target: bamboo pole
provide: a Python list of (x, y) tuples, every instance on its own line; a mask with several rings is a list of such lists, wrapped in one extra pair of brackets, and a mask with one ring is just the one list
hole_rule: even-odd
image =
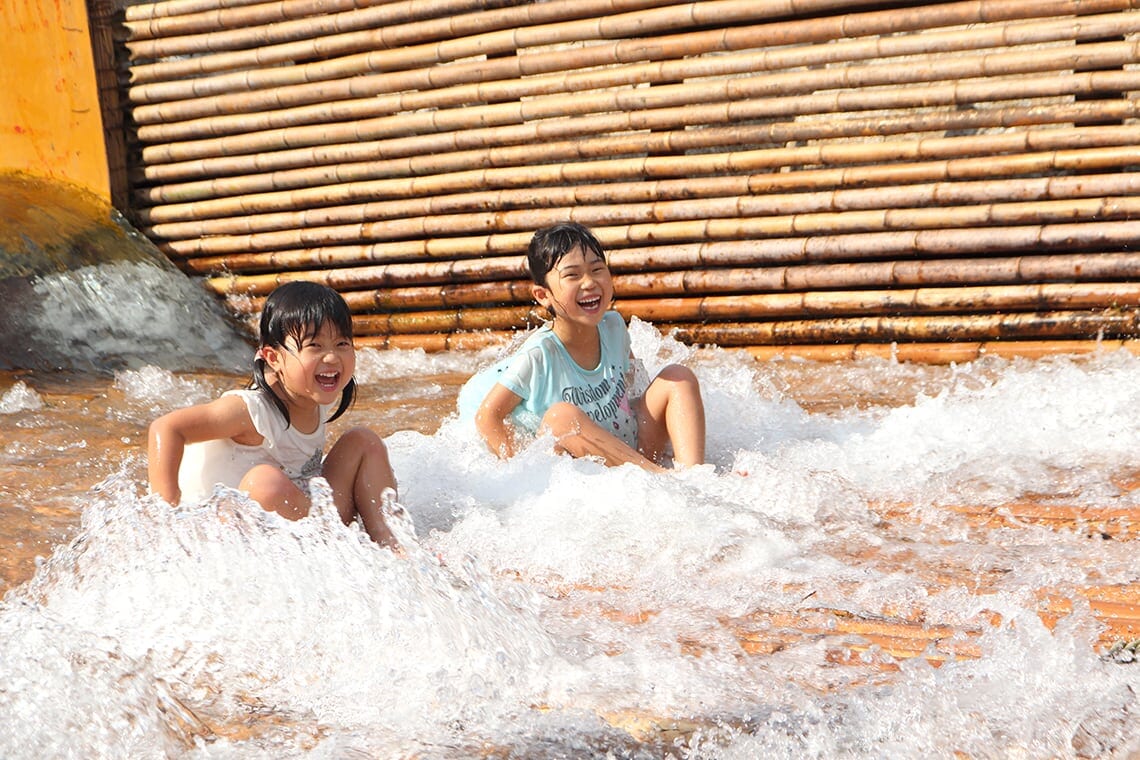
[[(509, 164), (524, 166), (516, 171), (521, 180), (535, 163), (602, 158), (716, 149), (731, 149), (746, 145), (851, 138), (873, 129), (884, 136), (906, 133), (995, 128), (1009, 122), (1030, 125), (1133, 118), (1140, 114), (1140, 103), (1121, 100), (1095, 101), (1088, 100), (1067, 104), (908, 114), (894, 117), (836, 119), (829, 121), (773, 123), (646, 133), (635, 130), (616, 136), (553, 141), (535, 125), (524, 125), (518, 129), (531, 132), (533, 143), (458, 152), (450, 134), (438, 140), (406, 138), (410, 157), (393, 162), (318, 168), (312, 172), (266, 174), (265, 191), (285, 189), (292, 185), (321, 185), (330, 181), (338, 184), (314, 192), (317, 205), (335, 205), (347, 199), (356, 200), (368, 187), (357, 183), (371, 179), (379, 168), (394, 176), (417, 177), (466, 170), (479, 170)], [(239, 195), (244, 180), (224, 178), (203, 182), (141, 189), (135, 194), (138, 205), (151, 206), (169, 202), (184, 203), (224, 195)]]
[[(929, 622), (926, 610), (918, 610), (919, 620), (911, 613), (892, 611), (854, 613), (832, 609), (803, 609), (790, 613), (753, 612), (743, 620), (726, 621), (741, 648), (749, 654), (768, 654), (806, 640), (824, 642), (828, 661), (839, 664), (871, 665), (890, 670), (898, 669), (897, 659), (921, 657), (935, 667), (947, 661), (979, 658), (985, 655), (977, 640), (987, 629), (1003, 623), (1001, 617), (995, 613), (986, 618), (950, 625), (934, 625)], [(1103, 625), (1099, 643), (1105, 647), (1123, 640), (1132, 640), (1140, 632), (1135, 603), (1103, 604), (1094, 597), (1086, 597), (1093, 613)], [(1072, 614), (1077, 606), (1072, 592), (1041, 589), (1037, 614), (1043, 624), (1051, 631), (1064, 616)], [(956, 578), (939, 578), (936, 585), (954, 585)], [(609, 718), (614, 725), (624, 726), (625, 717)], [(869, 651), (878, 654), (871, 659), (864, 655)]]
[[(1138, 515), (1134, 507), (1099, 504), (1088, 505), (1036, 496), (1028, 496), (1009, 501), (1004, 501), (999, 505), (988, 503), (937, 503), (935, 508), (969, 517), (970, 525), (1007, 525), (1016, 527), (1027, 522), (1045, 525), (1055, 529), (1065, 529), (1073, 531), (1112, 530), (1117, 536), (1124, 537), (1131, 532), (1131, 524)], [(1080, 589), (1080, 595), (1135, 607), (1138, 602), (1134, 588), (1115, 586), (1097, 586)], [(872, 505), (873, 511), (893, 519), (913, 519), (917, 507), (914, 503), (901, 502)]]
[[(207, 76), (229, 71), (267, 70), (279, 65), (316, 58), (329, 59), (369, 53), (374, 59), (378, 51), (406, 51), (409, 47), (428, 44), (438, 53), (466, 42), (475, 46), (495, 45), (494, 38), (503, 36), (502, 31), (558, 23), (616, 12), (640, 11), (678, 2), (671, 0), (552, 0), (536, 5), (525, 5), (515, 0), (513, 7), (487, 8), (488, 2), (452, 2), (452, 12), (416, 2), (340, 14), (341, 18), (310, 19), (310, 26), (278, 24), (272, 27), (237, 29), (224, 27), (198, 34), (128, 43), (132, 60), (175, 58), (132, 66), (132, 83), (167, 82), (183, 78)], [(500, 39), (498, 54), (508, 53)]]
[[(347, 56), (331, 61), (211, 76), (194, 81), (194, 86), (181, 86), (172, 81), (209, 73), (209, 62), (134, 67), (131, 74), (141, 82), (130, 90), (130, 100), (139, 103), (151, 103), (361, 76), (374, 71), (392, 71), (432, 66), (472, 56), (512, 53), (532, 47), (567, 44), (579, 41), (630, 37), (641, 38), (653, 33), (710, 26), (721, 27), (764, 20), (792, 11), (782, 4), (761, 5), (752, 1), (707, 0), (675, 8), (611, 16), (594, 23), (588, 20), (527, 29), (495, 32), (449, 42), (405, 47), (395, 50), (377, 49), (373, 42), (372, 52)], [(979, 14), (977, 3), (872, 12), (863, 17), (837, 17), (808, 20), (800, 24), (800, 37), (805, 43), (951, 25), (974, 23), (1072, 13), (1095, 13), (1128, 8), (1127, 1), (1086, 3), (1062, 2), (1045, 3), (1007, 2), (1001, 5), (1008, 13)], [(794, 12), (807, 15), (813, 9), (825, 11), (841, 7), (844, 3), (830, 0), (798, 1)], [(599, 65), (616, 60), (603, 49), (583, 48), (580, 66)], [(291, 51), (275, 63), (291, 62), (295, 57), (312, 58), (312, 51)], [(778, 29), (784, 39), (779, 42), (759, 42), (751, 47), (769, 47), (787, 43), (788, 29)], [(507, 78), (542, 71), (537, 61)], [(661, 47), (654, 43), (650, 57), (657, 58)], [(685, 44), (702, 44), (700, 39)]]
[(371, 291), (356, 291), (345, 296), (350, 308), (357, 312), (380, 312), (404, 310), (426, 310), (469, 307), (474, 305), (491, 306), (533, 303), (530, 281), (507, 281), (503, 282), (469, 282), (428, 286), (396, 287), (377, 288)]
[[(1082, 355), (1123, 351), (1140, 356), (1140, 340), (1073, 340), (1039, 339), (1034, 340), (962, 341), (935, 343), (891, 342), (877, 343), (756, 345), (723, 349), (730, 352), (744, 351), (758, 361), (775, 361), (795, 358), (819, 362), (852, 361), (869, 358), (928, 364), (966, 363), (988, 356), (1037, 359), (1060, 355)], [(355, 342), (359, 347), (386, 350), (423, 350), (429, 352), (460, 351), (475, 351), (498, 345), (506, 345), (517, 333), (510, 331), (482, 331), (470, 333), (445, 333), (357, 336)]]
[[(401, 274), (406, 274), (408, 270), (400, 270), (389, 263), (366, 267), (327, 268), (300, 272), (274, 272), (240, 277), (228, 274), (207, 279), (204, 285), (220, 295), (266, 294), (283, 282), (298, 279), (314, 280), (341, 291), (354, 290), (402, 281)], [(407, 259), (421, 259), (425, 255), (437, 260), (444, 269), (438, 274), (460, 281), (470, 281), (479, 277), (480, 271), (485, 271), (491, 279), (518, 278), (526, 265), (521, 257), (481, 260), (476, 256), (466, 260), (456, 260), (452, 241), (408, 241), (405, 250), (419, 252), (420, 256), (408, 256)], [(489, 248), (525, 248), (530, 237), (528, 233), (500, 243), (496, 238), (490, 238), (483, 243)], [(278, 266), (271, 268), (281, 270), (285, 268)]]
[(909, 343), (903, 342), (824, 344), (768, 345), (747, 346), (743, 350), (759, 362), (795, 358), (817, 361), (854, 361), (866, 358), (890, 359), (901, 362), (913, 362), (927, 364), (945, 364), (970, 362), (989, 356), (1036, 359), (1059, 355), (1082, 355), (1123, 351), (1140, 356), (1140, 340), (1043, 340), (1020, 341), (957, 341), (941, 343)]
[[(1132, 127), (1034, 128), (1000, 134), (901, 140), (877, 143), (843, 143), (683, 156), (627, 158), (459, 171), (409, 180), (405, 177), (366, 181), (344, 181), (336, 186), (264, 193), (251, 196), (159, 205), (137, 211), (144, 225), (223, 216), (237, 216), (343, 203), (462, 193), (472, 188), (505, 189), (556, 185), (579, 186), (593, 182), (616, 183), (629, 179), (693, 178), (702, 175), (730, 175), (751, 172), (748, 191), (755, 194), (816, 189), (833, 185), (859, 186), (984, 177), (987, 170), (1000, 174), (1094, 171), (1115, 168), (1130, 160), (1136, 135)], [(410, 167), (407, 161), (393, 161), (387, 173), (395, 174)], [(777, 171), (786, 167), (813, 165), (826, 168)], [(147, 190), (139, 194), (150, 200), (163, 192)], [(488, 162), (499, 162), (500, 151), (488, 155)], [(372, 163), (375, 173), (386, 172), (379, 161)], [(213, 167), (205, 167), (205, 173), (216, 173)]]
[(494, 213), (463, 214), (388, 220), (372, 223), (294, 229), (244, 235), (221, 235), (160, 242), (160, 250), (180, 258), (241, 252), (290, 249), (302, 246), (328, 246), (359, 242), (468, 235), (492, 228), (502, 232), (535, 230), (567, 219), (593, 227), (614, 224), (653, 225), (658, 240), (681, 240), (785, 237), (803, 235), (883, 232), (897, 230), (931, 230), (980, 227), (1013, 227), (1037, 221), (1043, 224), (1085, 221), (1123, 221), (1140, 216), (1140, 197), (1114, 196), (1077, 199), (914, 208), (897, 208), (758, 216), (768, 210), (740, 199), (720, 209), (710, 202), (680, 205), (651, 204), (647, 210), (635, 204), (559, 209), (524, 209)]
[[(391, 70), (436, 65), (468, 57), (512, 54), (522, 48), (572, 43), (580, 40), (621, 38), (699, 26), (701, 17), (719, 25), (761, 20), (785, 11), (784, 4), (758, 4), (751, 0), (705, 0), (677, 5), (671, 0), (551, 0), (547, 3), (524, 6), (522, 17), (514, 27), (418, 45), (406, 44), (393, 49), (381, 29), (360, 44), (362, 52), (295, 66), (277, 66), (185, 79), (209, 73), (208, 60), (190, 59), (190, 66), (158, 64), (132, 68), (132, 75), (147, 80), (173, 79), (130, 87), (131, 102), (146, 103), (356, 76), (378, 70)], [(544, 4), (557, 9), (590, 8), (594, 16), (536, 26), (529, 19), (545, 16)], [(319, 58), (319, 49), (312, 47), (279, 52), (274, 61), (279, 64), (298, 58)], [(841, 6), (845, 0), (798, 0), (795, 4), (825, 9)], [(625, 6), (643, 9), (622, 13)], [(651, 6), (670, 3), (658, 9)]]
[[(767, 266), (778, 264), (951, 256), (977, 256), (979, 252), (995, 255), (1018, 253), (1034, 254), (1133, 247), (1140, 234), (1140, 221), (1106, 223), (1086, 223), (975, 230), (935, 230), (847, 235), (824, 235), (807, 238), (716, 242), (661, 246), (665, 251), (690, 256), (706, 267)], [(290, 269), (307, 278), (324, 277), (331, 268), (354, 287), (368, 287), (374, 282), (371, 268), (361, 262), (386, 263), (443, 260), (476, 259), (517, 254), (525, 250), (531, 236), (529, 232), (469, 238), (444, 238), (326, 249), (277, 252), (261, 259), (262, 267)], [(656, 243), (652, 229), (602, 228), (595, 230), (601, 242), (609, 249), (643, 237)], [(215, 279), (231, 292), (242, 292), (254, 286), (261, 276), (226, 275)], [(199, 270), (203, 274), (227, 271), (226, 258), (209, 262), (215, 268)], [(647, 265), (665, 269), (658, 260), (646, 259)], [(351, 260), (355, 266), (337, 268), (342, 260)], [(638, 262), (640, 253), (626, 261)]]
[(1115, 525), (1124, 527), (1124, 532), (1116, 531), (1118, 536), (1123, 536), (1131, 522), (1140, 515), (1134, 507), (1115, 507), (1099, 505), (1044, 504), (1034, 500), (1024, 500), (1002, 504), (999, 510), (990, 505), (972, 504), (940, 504), (938, 508), (969, 517), (972, 524), (1011, 526), (1015, 527), (1028, 523), (1043, 525), (1054, 529), (1103, 531)]
[[(330, 248), (273, 252), (261, 257), (262, 269), (304, 270), (320, 272), (329, 267), (350, 273), (354, 281), (368, 278), (368, 265), (356, 266), (362, 262), (389, 263), (416, 261), (469, 260), (524, 251), (533, 233), (494, 234), (479, 238), (445, 238), (412, 240), (372, 245), (358, 245)], [(244, 281), (243, 277), (227, 274), (226, 278), (235, 282)], [(353, 260), (354, 266), (342, 267), (343, 260)], [(188, 264), (194, 260), (190, 259), (178, 264)], [(224, 268), (212, 273), (225, 272)], [(313, 265), (320, 269), (312, 270)]]
[[(624, 267), (611, 259), (616, 293), (622, 298), (662, 295), (759, 292), (770, 291), (793, 292), (879, 286), (939, 286), (1062, 281), (1105, 281), (1134, 279), (1140, 272), (1140, 254), (1099, 252), (1094, 254), (1033, 255), (1009, 258), (962, 259), (923, 261), (887, 261), (703, 270), (682, 264), (679, 271), (642, 272), (635, 256)], [(477, 302), (487, 294), (485, 288), (505, 287), (523, 302), (531, 301), (525, 258), (518, 256), (469, 260), (378, 265), (354, 269), (344, 286), (382, 289), (405, 288), (384, 298), (389, 301), (403, 297), (418, 301), (444, 284), (453, 305)], [(209, 280), (210, 286), (219, 293), (266, 293), (279, 283), (278, 274), (237, 276), (229, 273)], [(205, 275), (215, 271), (228, 271), (223, 265), (189, 271)], [(278, 271), (288, 271), (278, 263)]]
[[(882, 259), (987, 253), (995, 257), (1012, 251), (1031, 254), (1019, 259), (1021, 269), (1030, 277), (1039, 272), (1033, 263), (1049, 252), (1068, 250), (1094, 250), (1098, 253), (1073, 254), (1079, 258), (1087, 256), (1089, 260), (1079, 266), (1090, 266), (1103, 254), (1108, 255), (1114, 246), (1126, 249), (1134, 247), (1134, 236), (1140, 230), (1128, 223), (1118, 231), (1114, 222), (1111, 229), (1082, 224), (1067, 228), (1073, 236), (1054, 228), (1040, 235), (1027, 228), (1019, 230), (989, 230), (979, 239), (970, 231), (947, 231), (921, 241), (888, 233), (868, 236), (821, 236), (811, 242), (811, 251), (804, 240), (734, 240), (686, 243), (659, 243), (616, 249), (628, 239), (628, 232), (607, 230), (610, 264), (616, 271), (686, 269), (702, 267), (768, 267), (805, 262), (824, 262), (818, 266), (830, 266), (837, 260)], [(218, 269), (241, 265), (240, 260), (234, 258), (213, 262)], [(896, 261), (897, 267), (924, 266), (922, 261)], [(311, 257), (295, 259), (299, 265)], [(206, 258), (199, 266), (211, 266)]]
[[(1044, 330), (1047, 337), (1069, 337), (1102, 329), (1135, 334), (1140, 318), (1140, 283), (1050, 283), (1035, 285), (916, 289), (688, 298), (620, 300), (615, 308), (627, 319), (636, 316), (657, 325), (679, 325), (682, 333), (722, 335), (749, 343), (781, 342), (788, 335), (824, 342), (846, 338), (861, 331), (883, 329), (901, 339), (953, 339), (952, 330), (998, 330), (983, 337), (1028, 337)], [(375, 334), (493, 329), (504, 330), (537, 324), (545, 318), (534, 303), (519, 305), (425, 309), (355, 313), (354, 329), (362, 335)], [(722, 345), (741, 345), (719, 339), (712, 342)]]
[[(307, 0), (303, 2), (263, 4), (244, 9), (244, 13), (220, 12), (126, 21), (124, 25), (128, 34), (125, 46), (132, 61), (161, 59), (166, 57), (195, 55), (293, 42), (439, 16), (447, 16), (483, 10), (490, 4), (487, 0), (435, 0), (427, 4), (410, 0), (369, 4), (352, 0)], [(255, 65), (267, 60), (251, 54)], [(526, 0), (511, 0), (518, 3)]]
[[(156, 19), (178, 16), (216, 12), (225, 12), (232, 9), (239, 9), (253, 5), (266, 5), (266, 0), (160, 0), (156, 2), (144, 2), (126, 6), (123, 10), (125, 19), (131, 22), (149, 19)], [(264, 9), (254, 12), (265, 12)], [(344, 0), (349, 3), (354, 0)]]
[(674, 335), (683, 342), (731, 347), (771, 344), (890, 342), (894, 341), (951, 342), (1008, 339), (1026, 339), (1121, 338), (1135, 336), (1139, 330), (1135, 312), (1055, 312), (921, 316), (882, 316), (706, 325), (670, 325)]
[[(621, 207), (620, 212), (606, 212), (613, 217), (629, 220), (658, 220), (803, 214), (891, 208), (891, 213), (904, 213), (906, 209), (955, 204), (982, 206), (1002, 200), (1051, 200), (1140, 195), (1140, 173), (1124, 173), (1003, 179), (930, 183), (792, 193), (752, 192), (753, 178), (746, 176), (631, 184), (610, 184), (503, 191), (444, 197), (427, 197), (251, 217), (236, 217), (146, 226), (141, 230), (153, 239), (174, 240), (269, 233), (343, 225), (365, 225), (382, 221), (449, 215), (457, 219), (499, 210), (502, 227), (513, 228), (511, 214), (526, 213), (524, 207), (548, 209), (571, 218), (579, 207)], [(1123, 165), (1136, 165), (1135, 148), (1113, 151)], [(985, 161), (975, 160), (979, 172)]]
[[(674, 129), (685, 126), (734, 123), (739, 121), (891, 109), (931, 108), (988, 102), (1129, 91), (1137, 86), (1133, 70), (1064, 72), (1080, 66), (1121, 67), (1140, 57), (1140, 41), (1101, 43), (1027, 53), (995, 54), (924, 65), (870, 64), (860, 78), (855, 67), (828, 69), (813, 76), (799, 72), (706, 80), (646, 88), (616, 88), (587, 93), (561, 93), (511, 102), (424, 111), (390, 113), (372, 118), (333, 124), (336, 103), (329, 106), (320, 123), (259, 129), (274, 117), (258, 112), (233, 118), (232, 133), (213, 138), (209, 123), (202, 133), (197, 123), (139, 127), (139, 139), (153, 144), (144, 149), (144, 159), (155, 162), (247, 154), (252, 152), (390, 138), (405, 134), (464, 134), (464, 147), (516, 142), (540, 129), (548, 138), (640, 129)], [(982, 76), (1003, 62), (989, 59), (1008, 59), (1002, 75)], [(787, 78), (788, 88), (768, 90), (772, 80)], [(802, 89), (817, 78), (828, 84)], [(184, 138), (166, 143), (169, 134)]]
[[(558, 71), (569, 71), (645, 61), (668, 61), (750, 49), (760, 57), (775, 56), (790, 43), (808, 46), (814, 56), (798, 62), (784, 58), (765, 58), (763, 71), (793, 66), (821, 66), (843, 60), (823, 51), (835, 45), (810, 44), (835, 39), (840, 46), (851, 44), (842, 38), (872, 36), (884, 45), (883, 54), (905, 55), (908, 49), (896, 41), (898, 32), (923, 30), (938, 27), (988, 24), (1073, 13), (1090, 14), (1129, 10), (1129, 0), (1101, 0), (1078, 3), (1071, 0), (1050, 0), (1037, 4), (1025, 2), (982, 5), (973, 1), (927, 6), (927, 16), (901, 18), (892, 10), (810, 19), (792, 20), (747, 27), (734, 27), (689, 31), (665, 37), (628, 39), (561, 50), (519, 50), (509, 58), (448, 63), (444, 70), (437, 66), (398, 71), (389, 66), (380, 68), (381, 74), (363, 73), (348, 79), (268, 87), (255, 91), (214, 95), (140, 105), (133, 114), (138, 124), (178, 121), (216, 115), (268, 110), (392, 93), (515, 80)], [(1026, 34), (1021, 27), (1006, 26), (1007, 44), (1027, 44), (1045, 39)], [(902, 26), (902, 22), (921, 23), (917, 26)]]
[(491, 307), (480, 309), (464, 309), (410, 312), (396, 312), (381, 314), (357, 314), (353, 316), (354, 331), (359, 330), (363, 335), (380, 334), (434, 333), (489, 329), (494, 330), (503, 330), (540, 324), (540, 320), (532, 307)]
[[(868, 145), (840, 144), (740, 150), (663, 158), (605, 159), (549, 165), (541, 164), (441, 174), (411, 182), (380, 179), (372, 195), (392, 197), (463, 192), (475, 187), (488, 189), (524, 185), (528, 187), (566, 182), (640, 180), (667, 177), (698, 179), (707, 174), (723, 180), (725, 175), (757, 172), (751, 192), (766, 192), (839, 183), (908, 182), (949, 178), (947, 161), (968, 162), (954, 167), (956, 177), (970, 178), (969, 160), (976, 155), (994, 158), (1003, 174), (1041, 172), (1053, 168), (1043, 162), (1054, 160), (1069, 162), (1065, 170), (1113, 168), (1124, 164), (1121, 157), (1134, 143), (1131, 127), (1098, 126), (1077, 128), (1030, 129), (1026, 131), (915, 140), (902, 139)], [(132, 177), (138, 184), (243, 174), (277, 172), (323, 164), (340, 164), (370, 161), (370, 174), (382, 176), (400, 171), (408, 162), (378, 160), (382, 143), (368, 142), (275, 152), (271, 154), (217, 158), (145, 166)], [(774, 175), (771, 171), (806, 164), (834, 165), (857, 161), (884, 162), (850, 167), (841, 174), (835, 169), (797, 171), (790, 179)], [(1049, 142), (1028, 139), (1045, 131)], [(903, 162), (915, 158), (941, 159), (941, 165), (932, 160)], [(1035, 153), (1022, 152), (1032, 142)], [(1084, 151), (1070, 154), (1061, 150)]]
[(836, 291), (691, 297), (620, 299), (616, 308), (628, 317), (634, 315), (653, 323), (702, 322), (736, 322), (825, 315), (829, 318), (870, 314), (956, 314), (1029, 311), (1069, 311), (1104, 308), (1114, 304), (1122, 308), (1140, 306), (1140, 283), (1056, 283), (878, 290)]
[[(1140, 253), (1098, 253), (1094, 254), (1040, 255), (1008, 258), (815, 264), (795, 267), (786, 266), (704, 270), (690, 269), (623, 274), (611, 261), (615, 291), (621, 299), (668, 295), (738, 293), (773, 291), (784, 292), (901, 286), (1005, 285), (1030, 282), (1082, 281), (1097, 282), (1140, 279)], [(431, 281), (426, 276), (407, 280), (421, 285)], [(422, 265), (392, 265), (414, 267)]]
[[(351, 87), (358, 100), (335, 99), (327, 94), (319, 103), (293, 108), (274, 107), (255, 110), (247, 104), (241, 112), (193, 119), (167, 119), (147, 125), (163, 107), (135, 109), (139, 140), (154, 143), (330, 122), (369, 119), (407, 111), (463, 107), (473, 103), (511, 101), (569, 93), (627, 87), (654, 82), (656, 98), (668, 95), (669, 82), (736, 75), (736, 79), (765, 96), (809, 93), (817, 90), (899, 83), (898, 70), (882, 63), (857, 66), (849, 58), (842, 69), (832, 67), (804, 73), (800, 66), (817, 65), (819, 44), (806, 48), (805, 60), (780, 65), (768, 60), (776, 52), (750, 50), (739, 53), (642, 63), (566, 72), (562, 74), (500, 80), (484, 80), (445, 88), (433, 87), (423, 81), (420, 88), (360, 98), (362, 83), (355, 81), (340, 87)], [(937, 71), (907, 66), (906, 82), (916, 78), (950, 80), (976, 75), (978, 66), (1011, 74), (1020, 70), (1037, 71), (1054, 67), (1049, 61), (1016, 53), (1000, 53), (1014, 63), (1003, 65), (1001, 60), (977, 60), (1000, 54), (957, 55), (950, 64), (944, 56), (949, 51), (969, 49), (960, 32), (952, 32), (944, 43), (937, 34), (921, 36), (923, 50), (912, 50), (918, 43), (901, 44), (906, 38), (860, 41), (865, 56), (880, 60), (889, 55), (922, 55), (937, 59)], [(1033, 40), (1097, 40), (1106, 36), (1130, 34), (1140, 28), (1134, 13), (1050, 22)], [(989, 38), (971, 43), (1009, 44), (1007, 30), (991, 28)], [(828, 62), (834, 62), (834, 48), (855, 45), (849, 41), (828, 45)], [(763, 71), (758, 77), (743, 77)], [(529, 118), (542, 118), (541, 112)]]
[[(866, 264), (833, 264), (792, 267), (675, 271), (614, 275), (614, 285), (618, 298), (636, 312), (643, 299), (652, 297), (765, 292), (798, 292), (806, 299), (813, 297), (807, 291), (916, 286), (1005, 285), (1032, 282), (1056, 283), (1060, 280), (1097, 283), (1140, 279), (1140, 253), (1097, 254), (919, 262), (874, 262)], [(512, 257), (482, 268), (483, 261), (467, 262), (381, 265), (365, 283), (355, 279), (353, 285), (372, 289), (353, 291), (349, 302), (355, 312), (453, 308), (481, 305), (533, 304), (533, 297), (524, 259)], [(1113, 285), (1109, 285), (1095, 305), (1102, 306), (1111, 302)], [(254, 286), (245, 292), (265, 294), (272, 286)], [(638, 311), (638, 316), (649, 318), (651, 313)]]
[[(139, 104), (132, 113), (139, 124), (170, 123), (229, 114), (237, 114), (277, 109), (299, 109), (309, 105), (321, 110), (326, 102), (375, 97), (404, 93), (440, 91), (438, 97), (445, 103), (458, 93), (465, 94), (473, 87), (482, 95), (481, 88), (495, 82), (507, 82), (509, 87), (517, 89), (524, 86), (516, 81), (526, 75), (541, 72), (568, 70), (571, 77), (578, 68), (610, 64), (624, 58), (645, 58), (645, 54), (634, 56), (629, 52), (621, 53), (635, 45), (637, 50), (649, 50), (649, 42), (640, 40), (620, 40), (603, 46), (536, 52), (518, 51), (515, 56), (482, 60), (450, 62), (444, 69), (436, 65), (406, 70), (385, 70), (380, 73), (364, 74), (346, 79), (270, 87), (258, 90)], [(733, 29), (702, 33), (715, 42), (730, 34)], [(690, 34), (686, 33), (667, 39), (687, 41), (684, 50), (693, 50)], [(478, 101), (495, 99), (493, 92), (486, 97), (477, 97)], [(679, 43), (662, 42), (669, 49)]]
[(418, 349), (430, 352), (459, 351), (472, 351), (506, 343), (513, 333), (501, 331), (481, 331), (476, 332), (414, 334), (400, 335), (369, 335), (356, 337), (355, 343), (362, 348), (371, 348), (385, 350), (409, 350)]
[[(411, 264), (390, 264), (368, 267), (366, 277), (362, 278), (363, 272), (330, 270), (306, 273), (299, 279), (315, 279), (338, 290), (355, 290), (363, 287), (381, 289), (417, 284), (453, 285), (466, 282), (474, 289), (505, 286), (513, 290), (525, 288), (529, 297), (529, 286), (518, 281), (526, 272), (526, 263), (523, 257), (431, 262)], [(206, 285), (219, 294), (266, 295), (281, 283), (300, 278), (281, 270), (239, 279), (228, 275), (211, 278)], [(499, 285), (504, 280), (511, 281)]]

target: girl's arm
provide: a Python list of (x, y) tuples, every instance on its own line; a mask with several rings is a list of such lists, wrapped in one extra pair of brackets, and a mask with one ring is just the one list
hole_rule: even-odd
[(507, 422), (508, 415), (522, 402), (522, 398), (501, 384), (497, 382), (488, 393), (476, 413), (474, 420), (476, 428), (494, 454), (504, 459), (513, 457), (515, 453), (513, 429)]
[(239, 396), (224, 396), (214, 401), (176, 410), (155, 419), (148, 428), (148, 477), (150, 490), (172, 504), (178, 504), (181, 498), (178, 482), (178, 474), (186, 444), (224, 438), (230, 438), (253, 446), (262, 439), (254, 427), (244, 400)]

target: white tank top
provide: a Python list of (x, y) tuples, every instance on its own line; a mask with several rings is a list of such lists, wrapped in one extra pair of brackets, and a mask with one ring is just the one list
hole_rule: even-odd
[(305, 434), (288, 425), (277, 407), (258, 390), (234, 390), (223, 395), (240, 395), (244, 401), (256, 431), (263, 436), (263, 443), (255, 446), (238, 444), (227, 438), (189, 444), (185, 449), (178, 477), (183, 502), (199, 502), (209, 495), (218, 483), (235, 489), (247, 472), (257, 464), (270, 464), (280, 468), (304, 491), (309, 479), (321, 473), (323, 452), (326, 436), (325, 420), (332, 406), (321, 406), (319, 425), (313, 433)]

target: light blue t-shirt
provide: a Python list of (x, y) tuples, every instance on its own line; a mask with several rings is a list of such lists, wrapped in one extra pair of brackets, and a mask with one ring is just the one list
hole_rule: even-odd
[(511, 414), (515, 426), (532, 433), (537, 431), (543, 415), (557, 401), (568, 401), (583, 410), (604, 429), (616, 435), (633, 448), (637, 448), (637, 418), (631, 406), (633, 387), (633, 373), (630, 358), (630, 337), (623, 318), (617, 312), (608, 311), (598, 326), (601, 348), (601, 359), (597, 367), (591, 370), (584, 369), (574, 361), (549, 325), (536, 330), (518, 350), (472, 377), (459, 392), (458, 404), (460, 420), (471, 420), (488, 393), (498, 382), (523, 399)]

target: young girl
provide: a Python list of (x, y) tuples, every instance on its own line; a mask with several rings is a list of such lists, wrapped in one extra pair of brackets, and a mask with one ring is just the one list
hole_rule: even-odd
[(173, 411), (154, 420), (149, 428), (148, 471), (150, 490), (171, 503), (204, 498), (219, 483), (248, 492), (262, 507), (294, 520), (309, 514), (308, 480), (318, 475), (328, 480), (340, 518), (347, 524), (359, 515), (370, 538), (393, 549), (396, 544), (381, 511), (383, 491), (397, 488), (385, 445), (376, 433), (360, 426), (347, 431), (323, 458), (327, 422), (337, 419), (355, 399), (355, 357), (350, 310), (341, 296), (329, 287), (309, 282), (291, 282), (276, 288), (266, 300), (260, 320), (260, 339), (249, 389), (230, 391), (213, 401)]
[(613, 284), (602, 246), (587, 228), (572, 222), (538, 230), (530, 242), (528, 257), (534, 298), (554, 319), (526, 340), (518, 351), (475, 376), (460, 390), (459, 403), (460, 419), (470, 419), (493, 452), (505, 458), (513, 455), (519, 442), (517, 431), (548, 432), (554, 436), (558, 450), (576, 456), (597, 456), (610, 465), (630, 463), (659, 472), (669, 444), (676, 467), (704, 463), (705, 417), (698, 381), (689, 369), (675, 364), (663, 368), (641, 396), (635, 393), (630, 338), (622, 316), (609, 308), (614, 298)]

